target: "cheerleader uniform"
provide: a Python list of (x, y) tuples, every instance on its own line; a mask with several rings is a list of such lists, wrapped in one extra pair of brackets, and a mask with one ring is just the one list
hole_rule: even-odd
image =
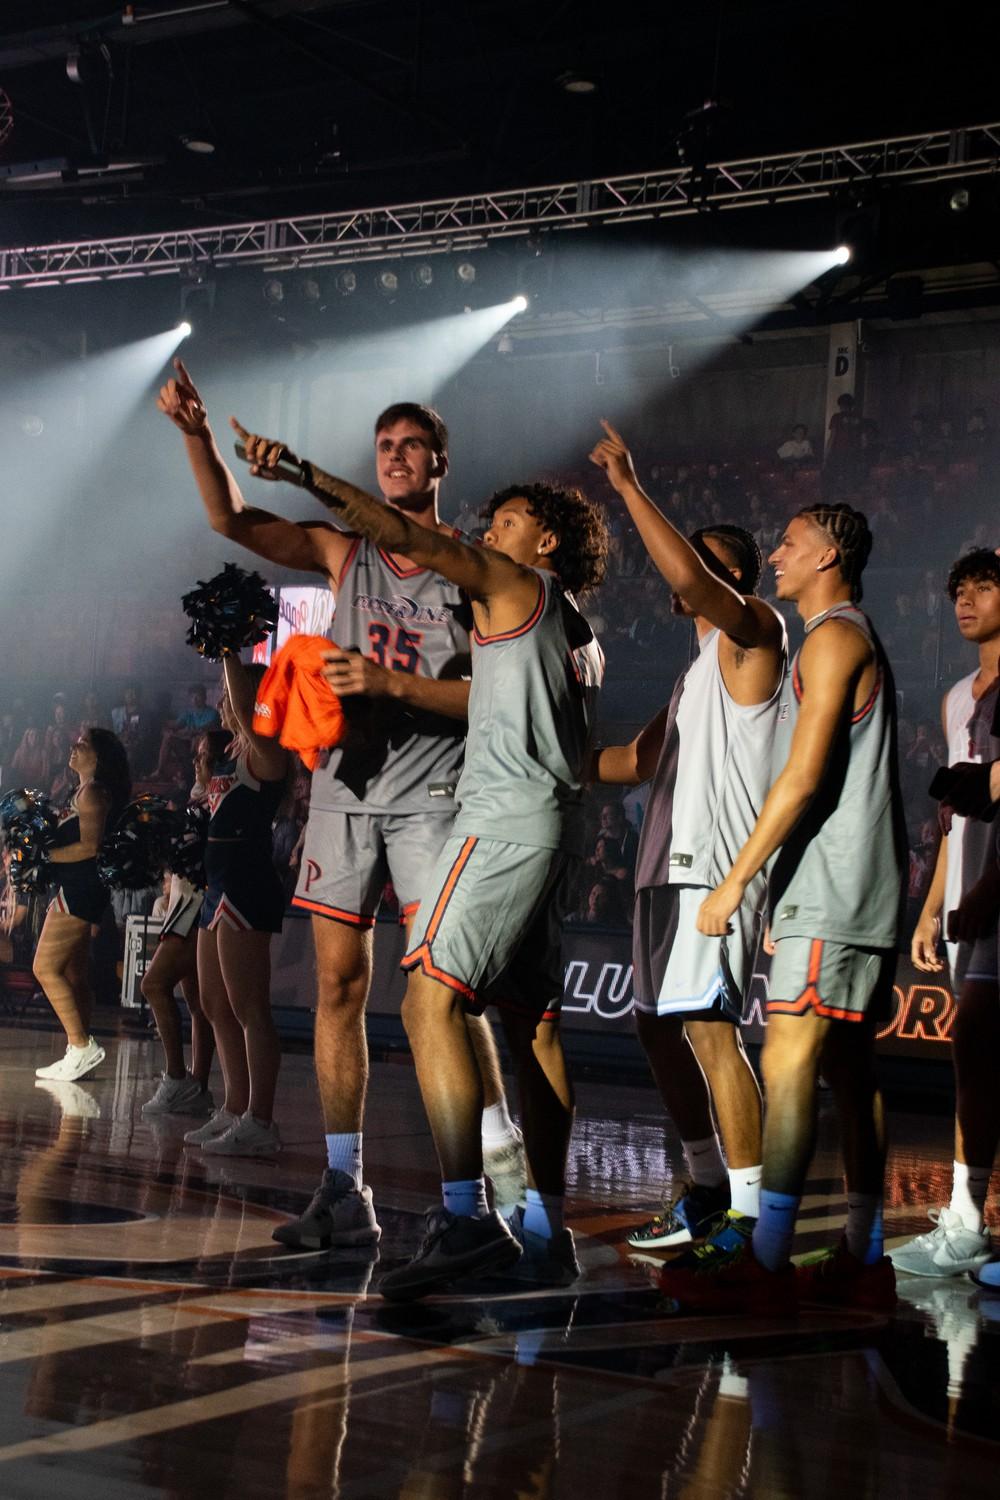
[[(52, 865), (53, 871), (60, 884), (51, 904), (51, 909), (94, 925), (100, 924), (109, 903), (109, 891), (98, 876), (96, 856), (90, 858)], [(64, 848), (80, 842), (80, 822), (76, 802), (81, 785), (60, 817), (53, 840), (53, 848)]]
[(285, 790), (285, 781), (257, 781), (250, 773), (245, 752), (218, 764), (207, 789), (210, 817), (205, 855), (207, 886), (199, 917), (199, 926), (210, 931), (224, 924), (236, 931), (281, 932), (285, 907), (284, 891), (272, 859), (272, 824)]
[[(203, 889), (194, 885), (189, 879), (171, 871), (171, 881), (163, 923), (159, 937), (160, 942), (170, 937), (184, 939), (198, 928), (205, 893)], [(196, 784), (189, 798), (189, 810), (204, 805), (208, 794), (207, 790)]]

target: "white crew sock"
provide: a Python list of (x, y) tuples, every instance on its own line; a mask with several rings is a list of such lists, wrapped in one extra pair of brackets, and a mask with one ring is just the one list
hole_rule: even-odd
[(487, 1218), (490, 1212), (486, 1196), (485, 1178), (481, 1175), (478, 1179), (458, 1180), (442, 1183), (442, 1196), (445, 1209), (454, 1215), (478, 1218)]
[(991, 1175), (991, 1167), (976, 1167), (954, 1161), (953, 1166), (953, 1185), (950, 1208), (961, 1216), (966, 1228), (977, 1233), (982, 1233), (984, 1225), (984, 1211)]
[(355, 1189), (360, 1191), (363, 1181), (362, 1140), (362, 1132), (328, 1133), (325, 1138), (327, 1149), (328, 1168), (339, 1170), (354, 1178)]
[(727, 1172), (718, 1137), (715, 1133), (701, 1140), (681, 1141), (691, 1179), (697, 1185), (711, 1187), (720, 1186), (726, 1179)]
[(496, 1104), (483, 1108), (481, 1136), (483, 1147), (493, 1148), (505, 1145), (516, 1138), (516, 1129), (508, 1109), (506, 1099), (504, 1097)]
[(760, 1188), (762, 1173), (762, 1165), (756, 1165), (739, 1169), (729, 1167), (728, 1171), (731, 1199), (730, 1207), (734, 1211), (755, 1219), (759, 1216)]

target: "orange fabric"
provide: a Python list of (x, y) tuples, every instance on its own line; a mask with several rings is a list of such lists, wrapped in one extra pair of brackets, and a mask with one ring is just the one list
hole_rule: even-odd
[(274, 658), (258, 688), (253, 723), (254, 732), (266, 737), (278, 737), (284, 747), (299, 754), (310, 771), (316, 767), (322, 750), (335, 746), (343, 736), (345, 722), (341, 702), (322, 676), (323, 654), (331, 648), (327, 637), (311, 635), (293, 635)]

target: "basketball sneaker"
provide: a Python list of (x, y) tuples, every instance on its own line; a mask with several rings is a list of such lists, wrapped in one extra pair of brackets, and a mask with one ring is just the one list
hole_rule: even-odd
[(461, 1277), (499, 1272), (512, 1265), (521, 1257), (522, 1250), (501, 1215), (494, 1211), (482, 1218), (455, 1215), (442, 1207), (435, 1207), (427, 1212), (425, 1236), (416, 1254), (409, 1263), (383, 1276), (378, 1290), (387, 1300), (413, 1300), (442, 1289)]
[(152, 1097), (142, 1105), (141, 1112), (144, 1117), (166, 1114), (180, 1114), (185, 1115), (211, 1113), (214, 1108), (214, 1101), (210, 1091), (186, 1072), (184, 1079), (172, 1079), (165, 1072)]
[(639, 1249), (666, 1249), (686, 1245), (703, 1238), (716, 1218), (730, 1207), (730, 1192), (728, 1180), (717, 1186), (709, 1187), (692, 1183), (683, 1183), (670, 1205), (664, 1205), (663, 1211), (628, 1235), (627, 1244)]
[(223, 1108), (218, 1108), (204, 1124), (185, 1133), (183, 1139), (186, 1144), (200, 1147), (224, 1134), (241, 1118)]
[(660, 1286), (668, 1312), (686, 1314), (742, 1313), (763, 1316), (794, 1316), (797, 1310), (797, 1293), (795, 1271), (790, 1265), (776, 1271), (767, 1269), (755, 1258), (749, 1236), (739, 1246), (730, 1250), (705, 1254), (706, 1247), (701, 1247), (702, 1258), (697, 1268), (677, 1271), (669, 1263), (661, 1273)]
[(376, 1244), (382, 1234), (374, 1212), (371, 1189), (365, 1185), (358, 1191), (353, 1177), (341, 1170), (327, 1168), (308, 1207), (302, 1215), (274, 1229), (271, 1237), (279, 1243), (297, 1250), (325, 1250), (333, 1248)]
[(889, 1258), (897, 1272), (913, 1275), (939, 1277), (956, 1276), (968, 1271), (974, 1271), (991, 1259), (992, 1252), (989, 1233), (968, 1230), (960, 1214), (946, 1207), (929, 1212), (934, 1229), (889, 1251)]
[(892, 1311), (897, 1304), (894, 1265), (886, 1255), (872, 1265), (865, 1265), (849, 1251), (845, 1239), (834, 1247), (805, 1257), (795, 1269), (799, 1300), (876, 1311)]
[(105, 1051), (91, 1035), (84, 1047), (67, 1045), (64, 1056), (52, 1064), (38, 1068), (34, 1071), (36, 1078), (64, 1082), (73, 1082), (93, 1071), (105, 1058)]
[(567, 1287), (579, 1279), (582, 1274), (575, 1250), (574, 1238), (571, 1230), (565, 1227), (550, 1239), (525, 1229), (523, 1209), (518, 1207), (507, 1221), (511, 1232), (522, 1248), (521, 1257), (502, 1273), (504, 1278), (535, 1286)]
[(249, 1111), (236, 1121), (223, 1133), (203, 1142), (202, 1149), (206, 1155), (260, 1156), (273, 1154), (280, 1150), (281, 1144), (277, 1128), (274, 1123), (264, 1124), (252, 1116)]

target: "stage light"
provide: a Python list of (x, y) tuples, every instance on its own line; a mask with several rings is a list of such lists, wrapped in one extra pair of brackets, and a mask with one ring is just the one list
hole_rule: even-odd
[(969, 190), (963, 186), (952, 192), (948, 200), (948, 207), (954, 214), (961, 214), (967, 212), (970, 206), (971, 198)]
[(322, 290), (319, 283), (315, 278), (307, 277), (302, 282), (300, 286), (300, 292), (302, 297), (306, 302), (314, 304), (318, 303), (321, 299), (322, 295)]
[(273, 305), (280, 305), (284, 300), (284, 284), (279, 278), (269, 278), (263, 285), (262, 294), (265, 300)]
[(376, 287), (384, 296), (391, 297), (398, 293), (399, 281), (397, 273), (391, 269), (385, 268), (378, 273), (376, 279)]
[(176, 331), (180, 334), (181, 338), (185, 338), (191, 335), (193, 331), (193, 325), (187, 320), (183, 320), (177, 324)]
[(845, 245), (839, 245), (833, 253), (833, 263), (836, 265), (842, 265), (846, 264), (851, 260), (852, 252), (849, 246)]
[(465, 285), (471, 285), (476, 281), (477, 273), (476, 265), (469, 261), (460, 261), (456, 267), (456, 275), (459, 281)]
[(593, 78), (573, 70), (568, 70), (559, 75), (556, 81), (565, 92), (574, 95), (583, 96), (593, 94), (597, 89), (597, 85)]
[(523, 294), (518, 294), (512, 301), (511, 305), (515, 314), (520, 314), (527, 311), (529, 304), (528, 298)]
[(335, 278), (335, 284), (338, 292), (343, 296), (350, 296), (356, 292), (358, 283), (357, 273), (354, 269), (348, 268), (339, 272)]
[(500, 336), (497, 343), (497, 352), (502, 355), (509, 355), (513, 350), (513, 341), (508, 333), (504, 332)]
[(182, 136), (180, 140), (182, 145), (191, 153), (201, 155), (209, 155), (214, 154), (216, 148), (213, 142), (206, 139), (187, 136)]
[(427, 289), (433, 284), (434, 276), (433, 267), (428, 263), (419, 263), (411, 269), (411, 278), (415, 286), (420, 289)]

